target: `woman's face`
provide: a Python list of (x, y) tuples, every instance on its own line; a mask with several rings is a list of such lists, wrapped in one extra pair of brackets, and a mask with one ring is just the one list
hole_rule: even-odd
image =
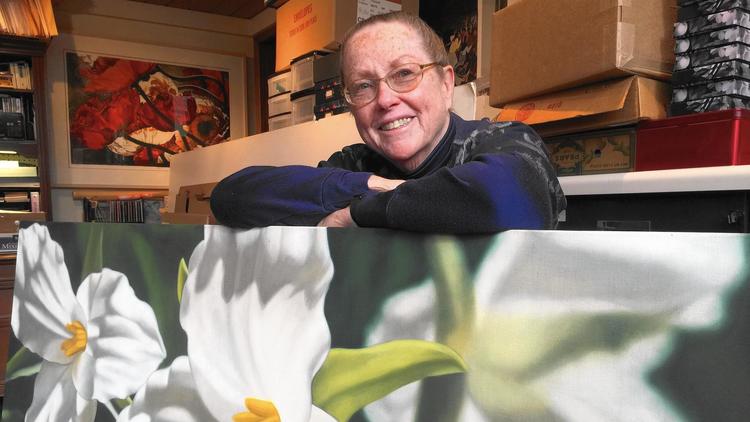
[[(378, 93), (373, 101), (361, 107), (351, 107), (359, 133), (366, 144), (406, 171), (413, 171), (424, 161), (445, 133), (449, 123), (449, 111), (452, 100), (454, 79), (453, 68), (446, 66), (441, 74), (439, 65), (427, 68), (419, 85), (412, 92), (396, 93), (383, 81), (378, 82)], [(426, 64), (434, 61), (424, 49), (422, 41), (417, 32), (400, 22), (374, 24), (361, 30), (352, 37), (347, 44), (343, 61), (345, 79), (344, 83), (348, 85), (357, 80), (382, 78), (400, 65), (408, 63)]]

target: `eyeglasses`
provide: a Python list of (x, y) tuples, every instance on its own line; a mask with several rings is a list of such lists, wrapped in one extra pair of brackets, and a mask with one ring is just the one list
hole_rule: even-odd
[(379, 91), (380, 81), (385, 81), (389, 88), (396, 92), (401, 93), (412, 91), (418, 86), (422, 79), (425, 70), (438, 64), (438, 62), (424, 64), (410, 63), (402, 65), (388, 73), (385, 77), (377, 79), (362, 79), (352, 82), (351, 85), (344, 88), (344, 93), (346, 101), (353, 106), (360, 107), (368, 104), (375, 99)]

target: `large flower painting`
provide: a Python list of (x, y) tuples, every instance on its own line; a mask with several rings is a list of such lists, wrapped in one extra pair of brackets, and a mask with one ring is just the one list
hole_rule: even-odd
[(223, 142), (229, 139), (229, 72), (223, 71), (142, 61), (78, 52), (66, 52), (66, 58), (71, 164), (167, 166), (173, 154)]
[(750, 310), (749, 236), (736, 234), (527, 231), (511, 231), (493, 236), (421, 236), (381, 230), (291, 227), (239, 230), (218, 226), (53, 223), (26, 227), (20, 231), (2, 422), (38, 421), (81, 422), (298, 422), (463, 421), (642, 421), (745, 420), (750, 412)]

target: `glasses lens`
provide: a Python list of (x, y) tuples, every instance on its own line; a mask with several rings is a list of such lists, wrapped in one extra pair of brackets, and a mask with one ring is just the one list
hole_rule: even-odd
[(412, 91), (418, 86), (423, 76), (423, 71), (437, 63), (431, 63), (423, 65), (413, 63), (402, 65), (390, 72), (382, 79), (374, 80), (364, 79), (356, 81), (346, 88), (344, 92), (347, 102), (354, 106), (362, 106), (367, 104), (374, 100), (377, 95), (380, 80), (385, 79), (386, 84), (394, 91), (401, 93)]
[(350, 104), (355, 106), (364, 105), (368, 103), (374, 99), (376, 95), (377, 84), (375, 81), (367, 80), (359, 80), (352, 83), (351, 86), (345, 89), (345, 97)]
[(422, 68), (417, 64), (405, 64), (394, 70), (387, 75), (386, 80), (389, 86), (394, 90), (398, 92), (405, 92), (413, 90), (420, 82), (422, 74)]

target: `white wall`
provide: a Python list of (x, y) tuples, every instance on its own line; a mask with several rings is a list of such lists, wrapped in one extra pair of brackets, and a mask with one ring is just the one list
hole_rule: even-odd
[[(252, 36), (273, 24), (275, 20), (275, 10), (269, 9), (250, 20), (189, 11), (124, 0), (64, 0), (57, 3), (54, 10), (58, 30), (62, 33), (105, 40), (123, 41), (161, 47), (168, 47), (199, 52), (212, 53), (243, 58), (245, 62), (243, 69), (245, 81), (252, 80), (252, 60), (254, 56)], [(52, 184), (52, 208), (54, 221), (82, 221), (82, 203), (72, 199), (72, 186)], [(244, 136), (255, 131), (253, 113), (246, 100), (241, 114), (246, 122), (238, 135)], [(51, 131), (48, 141), (51, 143), (67, 134), (60, 130)], [(242, 94), (252, 99), (252, 85), (247, 85)], [(48, 117), (57, 110), (48, 108)], [(52, 121), (47, 121), (48, 128), (53, 128)], [(50, 161), (55, 161), (55, 157), (50, 155)]]

